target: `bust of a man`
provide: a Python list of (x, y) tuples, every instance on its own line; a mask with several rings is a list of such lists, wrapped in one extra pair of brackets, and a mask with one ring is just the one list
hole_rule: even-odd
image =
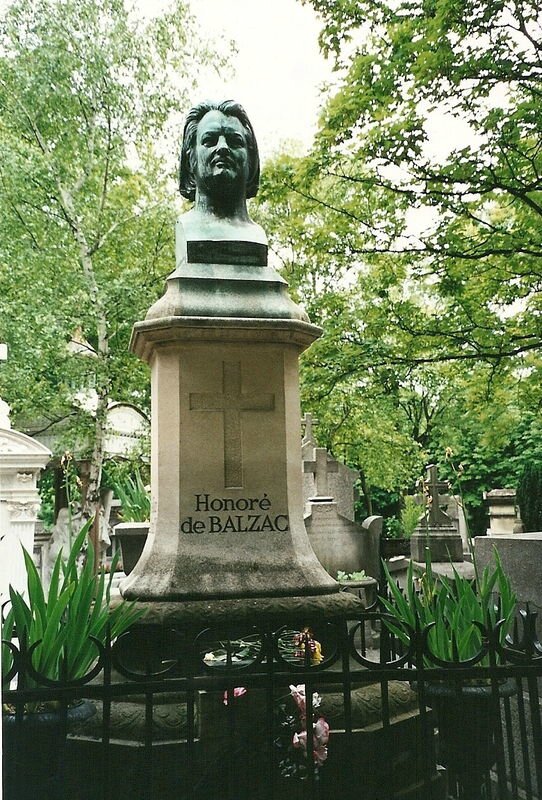
[(230, 100), (221, 102), (204, 101), (190, 110), (184, 128), (180, 164), (180, 192), (182, 196), (195, 202), (193, 208), (179, 218), (187, 241), (218, 240), (246, 241), (268, 244), (263, 229), (249, 218), (246, 199), (257, 195), (260, 167), (258, 150), (253, 128), (242, 106)]

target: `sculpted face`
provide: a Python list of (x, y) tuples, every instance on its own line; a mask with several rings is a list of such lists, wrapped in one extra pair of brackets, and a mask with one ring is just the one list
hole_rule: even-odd
[(200, 192), (211, 196), (223, 193), (225, 197), (232, 196), (245, 195), (249, 169), (249, 156), (246, 131), (237, 117), (226, 115), (219, 111), (214, 110), (207, 113), (198, 124), (194, 158), (194, 169), (197, 187)]

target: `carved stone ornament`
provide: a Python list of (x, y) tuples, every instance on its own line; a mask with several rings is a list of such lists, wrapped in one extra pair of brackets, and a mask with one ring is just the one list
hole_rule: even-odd
[(18, 472), (17, 475), (17, 481), (21, 483), (28, 483), (32, 481), (34, 476), (34, 472)]
[(40, 507), (40, 502), (29, 501), (27, 502), (14, 502), (8, 503), (7, 508), (11, 515), (12, 520), (25, 521), (34, 521)]

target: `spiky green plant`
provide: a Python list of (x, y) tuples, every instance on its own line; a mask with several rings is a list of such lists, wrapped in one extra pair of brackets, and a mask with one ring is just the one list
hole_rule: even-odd
[[(27, 577), (27, 598), (10, 586), (10, 599), (11, 607), (2, 622), (2, 639), (9, 641), (15, 638), (29, 648), (35, 645), (32, 655), (32, 666), (46, 678), (57, 681), (73, 681), (85, 675), (98, 657), (97, 647), (91, 636), (103, 643), (106, 639), (108, 626), (112, 638), (119, 636), (143, 615), (132, 603), (123, 602), (110, 609), (110, 595), (114, 564), (108, 577), (102, 569), (96, 574), (94, 550), (89, 540), (84, 566), (78, 570), (77, 561), (92, 523), (91, 519), (75, 538), (65, 564), (60, 552), (55, 562), (48, 591), (44, 591), (41, 579), (30, 554), (23, 548)], [(5, 676), (11, 668), (13, 657), (9, 647), (2, 645), (2, 668)], [(30, 688), (36, 682), (29, 677), (25, 685)]]
[[(410, 637), (403, 623), (414, 629), (433, 625), (428, 636), (429, 650), (442, 661), (465, 661), (475, 656), (481, 649), (482, 635), (477, 623), (487, 626), (494, 627), (500, 619), (505, 620), (499, 632), (503, 641), (512, 622), (516, 605), (516, 596), (504, 571), (498, 554), (495, 549), (496, 566), (492, 569), (487, 565), (481, 573), (475, 568), (475, 580), (471, 581), (453, 569), (453, 579), (434, 575), (429, 553), (427, 549), (425, 573), (419, 578), (415, 578), (411, 561), (408, 569), (405, 593), (398, 586), (384, 563), (384, 567), (389, 593), (388, 599), (382, 596), (381, 600), (386, 612), (394, 619), (386, 621), (387, 628), (408, 646)], [(499, 603), (495, 602), (494, 593), (499, 594)], [(429, 667), (432, 663), (426, 658), (425, 662)], [(479, 663), (487, 664), (487, 659)]]
[(122, 482), (116, 482), (113, 487), (115, 494), (121, 503), (121, 517), (123, 521), (130, 522), (128, 521), (143, 522), (149, 520), (150, 516), (150, 494), (148, 489), (144, 483), (139, 470), (136, 470), (133, 477), (129, 476), (125, 478)]

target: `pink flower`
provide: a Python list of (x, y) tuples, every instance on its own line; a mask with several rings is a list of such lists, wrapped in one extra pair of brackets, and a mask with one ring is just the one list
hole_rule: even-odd
[[(330, 730), (327, 721), (321, 716), (313, 726), (313, 758), (317, 767), (321, 766), (327, 758), (328, 754), (327, 745), (329, 741)], [(307, 732), (303, 731), (299, 733), (294, 733), (292, 741), (294, 748), (301, 749), (306, 753), (307, 747)]]
[[(235, 687), (233, 691), (233, 699), (246, 695), (247, 691), (245, 687)], [(224, 705), (228, 706), (228, 690), (224, 691), (223, 700)]]
[(292, 741), (294, 747), (298, 749), (301, 748), (306, 752), (306, 742), (307, 734), (305, 730), (300, 733), (294, 733)]
[(328, 724), (324, 717), (319, 717), (317, 721), (314, 725), (314, 737), (318, 742), (319, 744), (326, 745), (329, 741), (330, 729)]
[(289, 686), (292, 697), (297, 706), (301, 716), (303, 720), (306, 715), (306, 705), (305, 684), (301, 684), (296, 686), (292, 685)]
[[(289, 686), (292, 697), (298, 708), (300, 716), (304, 726), (306, 715), (306, 691), (305, 684), (301, 684), (296, 686), (292, 685)], [(321, 703), (321, 698), (316, 691), (312, 696), (313, 710), (319, 707)]]

